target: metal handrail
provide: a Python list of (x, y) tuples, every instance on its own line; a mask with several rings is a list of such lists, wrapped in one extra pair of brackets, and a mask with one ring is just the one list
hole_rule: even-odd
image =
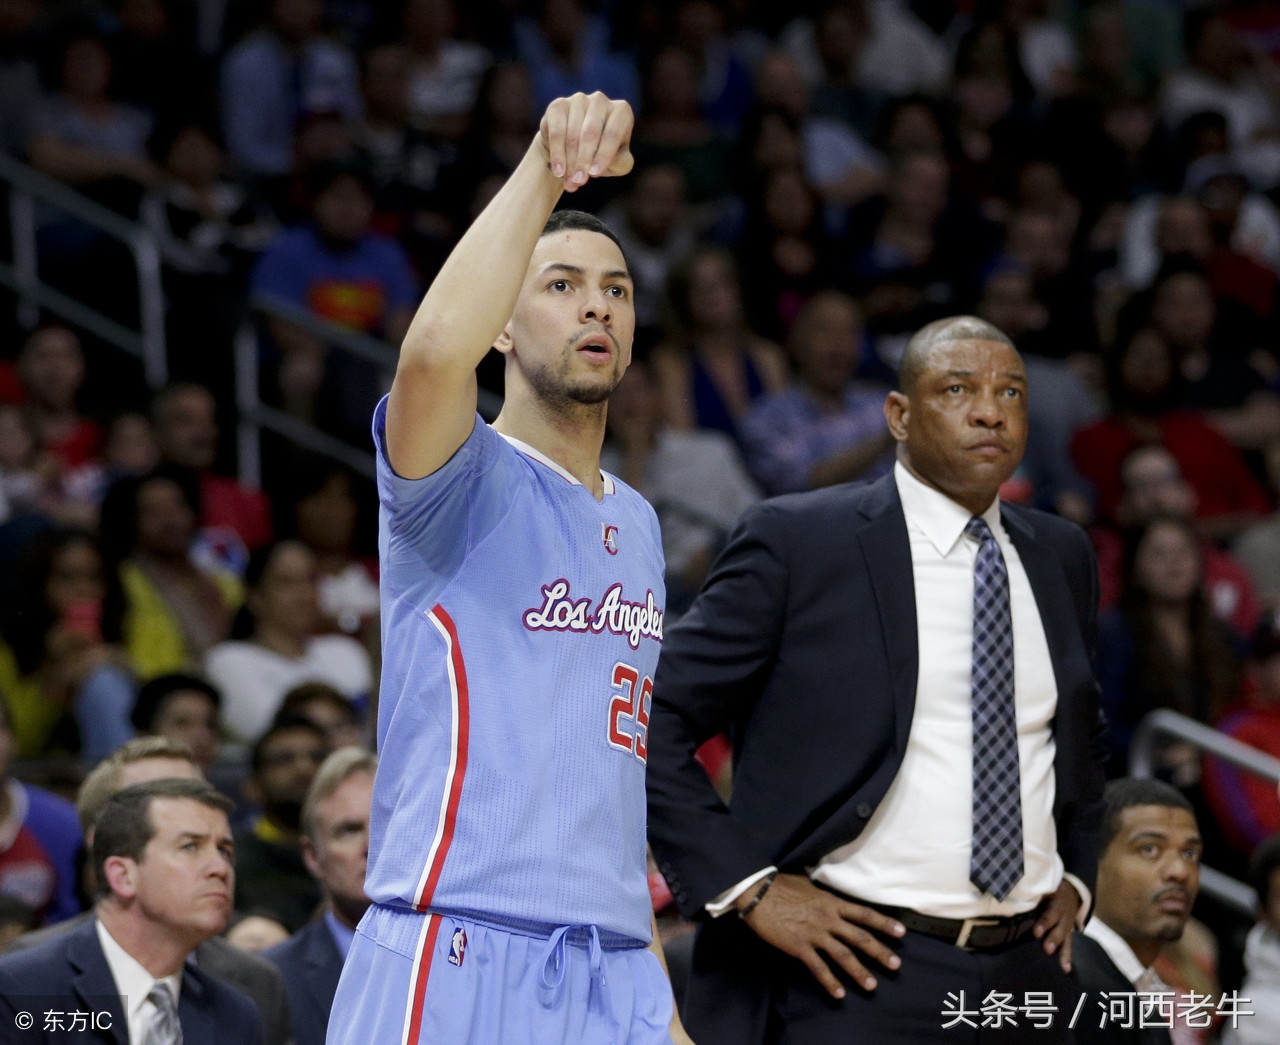
[[(1157, 740), (1161, 737), (1176, 737), (1219, 759), (1280, 785), (1280, 760), (1266, 753), (1185, 716), (1167, 709), (1159, 709), (1146, 715), (1136, 727), (1129, 753), (1129, 772), (1134, 777), (1150, 777), (1154, 775)], [(1251, 919), (1257, 914), (1257, 892), (1247, 885), (1210, 867), (1202, 866), (1201, 871), (1201, 889)]]
[[(259, 334), (252, 316), (240, 326), (234, 341), (234, 368), (238, 416), (237, 443), (241, 482), (257, 486), (261, 483), (261, 430), (266, 430), (282, 436), (314, 452), (343, 463), (357, 473), (372, 478), (376, 477), (375, 457), (369, 450), (356, 447), (280, 410), (262, 404), (259, 388)], [(288, 322), (321, 341), (374, 365), (381, 371), (384, 385), (388, 388), (398, 362), (398, 350), (386, 342), (321, 318), (293, 302), (275, 295), (254, 294), (249, 301), (252, 311), (262, 316)], [(477, 412), (491, 422), (501, 410), (502, 398), (487, 390), (478, 389)]]
[[(153, 390), (163, 386), (168, 378), (162, 262), (166, 255), (165, 244), (149, 229), (114, 212), (60, 182), (0, 152), (0, 179), (9, 184), (9, 205), (14, 264), (0, 269), (0, 280), (19, 296), (19, 318), (24, 326), (34, 326), (41, 306), (82, 327), (130, 354), (141, 357), (147, 383)], [(38, 274), (36, 200), (66, 212), (125, 244), (133, 255), (138, 277), (139, 305), (139, 330), (135, 335), (115, 322), (40, 281)]]
[[(19, 319), (23, 326), (35, 327), (41, 307), (90, 332), (103, 341), (143, 360), (145, 379), (154, 392), (168, 380), (162, 266), (166, 261), (181, 267), (191, 262), (191, 247), (158, 235), (144, 224), (130, 220), (52, 178), (0, 152), (0, 180), (8, 184), (13, 264), (0, 262), (0, 283), (17, 293)], [(133, 331), (39, 279), (37, 249), (37, 202), (62, 210), (126, 244), (138, 269), (140, 330)], [(310, 450), (339, 461), (363, 475), (375, 476), (374, 455), (261, 402), (259, 391), (257, 331), (251, 318), (236, 333), (233, 344), (238, 422), (237, 438), (240, 479), (255, 488), (261, 485), (260, 430), (270, 430)], [(270, 294), (253, 295), (248, 305), (253, 313), (289, 322), (330, 345), (380, 369), (388, 386), (395, 370), (399, 351), (385, 342), (322, 319), (293, 302)], [(480, 389), (477, 410), (489, 421), (501, 410), (501, 397)]]

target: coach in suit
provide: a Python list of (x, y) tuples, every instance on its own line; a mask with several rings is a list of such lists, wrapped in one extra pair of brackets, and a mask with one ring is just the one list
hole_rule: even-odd
[[(36, 1021), (22, 1039), (49, 1044), (88, 1041), (125, 1045), (214, 1045), (225, 1041), (262, 1044), (261, 1025), (256, 1008), (246, 996), (185, 961), (197, 944), (221, 930), (230, 914), (233, 882), (231, 833), (227, 817), (231, 802), (203, 781), (163, 780), (133, 786), (111, 797), (97, 822), (93, 849), (100, 895), (92, 921), (23, 951), (0, 958), (0, 1026), (23, 1028), (18, 1014), (29, 1011)], [(73, 1022), (74, 1012), (93, 1013), (89, 1031)], [(55, 1022), (44, 1017), (50, 1011), (67, 1014)]]
[(288, 994), (297, 1045), (323, 1045), (341, 971), (357, 926), (370, 902), (363, 890), (368, 856), (372, 789), (378, 760), (372, 752), (356, 747), (342, 747), (328, 756), (317, 771), (305, 799), (301, 816), (303, 857), (309, 871), (322, 888), (322, 914), (301, 928), (288, 940), (264, 952), (262, 956), (280, 970)]
[[(733, 1045), (781, 1039), (796, 1045), (836, 1042), (976, 1042), (979, 1005), (995, 990), (1021, 1006), (1027, 991), (1053, 991), (1060, 1006), (1073, 1002), (1079, 990), (1068, 976), (1072, 928), (1087, 912), (1095, 872), (1102, 783), (1102, 726), (1090, 663), (1098, 583), (1091, 548), (1083, 532), (1058, 518), (1000, 502), (997, 491), (1022, 459), (1028, 425), (1024, 367), (1007, 336), (980, 319), (958, 317), (925, 326), (908, 344), (885, 414), (899, 454), (893, 475), (866, 485), (846, 485), (766, 502), (746, 512), (691, 610), (667, 633), (655, 684), (649, 740), (650, 837), (659, 864), (684, 914), (704, 920), (696, 944), (684, 1019), (698, 1045)], [(732, 801), (722, 804), (692, 755), (704, 739), (728, 731), (735, 755)], [(1046, 1033), (1020, 1015), (999, 1040), (1060, 1041), (1064, 1019)]]

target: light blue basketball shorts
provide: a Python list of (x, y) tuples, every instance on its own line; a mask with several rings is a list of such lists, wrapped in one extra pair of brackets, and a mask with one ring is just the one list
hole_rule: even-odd
[(655, 955), (646, 948), (605, 949), (595, 927), (561, 928), (543, 937), (459, 917), (420, 913), (374, 904), (362, 918), (343, 969), (328, 1025), (327, 1045), (669, 1045), (673, 1001), (669, 983)]

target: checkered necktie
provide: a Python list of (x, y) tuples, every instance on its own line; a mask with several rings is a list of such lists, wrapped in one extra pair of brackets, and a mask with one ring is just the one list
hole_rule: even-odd
[(970, 880), (983, 891), (1002, 901), (1024, 874), (1020, 778), (1014, 694), (1014, 657), (1008, 574), (998, 543), (984, 519), (973, 517), (964, 532), (979, 542), (974, 575), (974, 608), (971, 703), (973, 744), (972, 833)]
[(168, 987), (162, 983), (156, 981), (148, 995), (148, 1000), (154, 1005), (156, 1010), (144, 1038), (144, 1045), (182, 1045), (183, 1037), (175, 1002)]

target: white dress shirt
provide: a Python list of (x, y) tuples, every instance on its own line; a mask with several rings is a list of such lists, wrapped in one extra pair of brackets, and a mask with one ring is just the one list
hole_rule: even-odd
[(157, 1012), (156, 1006), (148, 1000), (148, 995), (157, 982), (166, 984), (176, 1004), (180, 997), (182, 970), (157, 980), (111, 936), (101, 921), (94, 919), (98, 938), (124, 1008), (130, 1045), (139, 1045), (143, 1042)]
[(1104, 923), (1100, 917), (1094, 917), (1084, 928), (1083, 933), (1097, 942), (1103, 949), (1121, 974), (1131, 983), (1136, 986), (1140, 978), (1149, 981), (1154, 974), (1150, 967), (1143, 965), (1130, 946), (1120, 935)]
[[(1024, 875), (1003, 902), (981, 892), (969, 880), (972, 824), (972, 709), (973, 575), (979, 544), (963, 535), (971, 512), (916, 478), (899, 461), (893, 472), (905, 515), (911, 551), (919, 651), (915, 709), (903, 763), (882, 801), (858, 838), (826, 855), (810, 872), (812, 879), (849, 896), (940, 917), (959, 918), (1012, 915), (1033, 909), (1065, 878), (1053, 820), (1055, 746), (1051, 727), (1057, 701), (1056, 679), (1040, 614), (1023, 565), (1002, 524), (998, 498), (981, 514), (999, 543), (1009, 577), (1014, 653), (1014, 677), (1024, 843)], [(720, 914), (757, 879), (757, 873), (706, 905), (710, 914)], [(1083, 915), (1091, 902), (1088, 889), (1074, 876), (1066, 876), (1081, 895)]]

